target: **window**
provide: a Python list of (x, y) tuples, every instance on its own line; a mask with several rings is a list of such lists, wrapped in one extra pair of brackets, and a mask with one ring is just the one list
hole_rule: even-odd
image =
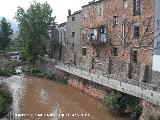
[(72, 38), (75, 37), (75, 32), (72, 32)]
[(74, 43), (72, 43), (72, 48), (74, 48)]
[(72, 21), (75, 21), (75, 17), (72, 17)]
[(127, 0), (123, 0), (123, 8), (127, 8), (128, 6), (128, 1)]
[(137, 50), (133, 50), (135, 51), (132, 51), (132, 57), (131, 55), (132, 59), (132, 63), (133, 62), (137, 63)]
[(113, 16), (113, 28), (115, 28), (117, 26), (118, 22), (118, 16)]
[(133, 16), (140, 15), (140, 0), (133, 0)]
[(113, 48), (113, 54), (114, 56), (118, 56), (118, 51), (117, 53), (118, 49), (117, 48)]
[(98, 48), (96, 48), (96, 57), (100, 57), (100, 49)]
[(97, 6), (97, 16), (103, 16), (103, 2), (99, 4)]
[(125, 20), (122, 25), (122, 41), (123, 39), (122, 44), (124, 47), (125, 41), (126, 32), (125, 25), (126, 25)]
[(134, 38), (139, 38), (140, 34), (140, 30), (139, 26), (136, 26), (135, 24), (134, 29)]
[(85, 56), (86, 56), (87, 52), (87, 49), (86, 48), (82, 48), (82, 55)]
[(94, 69), (95, 68), (94, 64), (95, 62), (95, 58), (92, 58), (91, 63), (91, 69)]

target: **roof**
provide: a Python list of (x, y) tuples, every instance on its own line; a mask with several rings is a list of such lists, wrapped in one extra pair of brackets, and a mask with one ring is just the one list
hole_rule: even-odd
[(68, 17), (78, 14), (79, 14), (83, 11), (81, 10), (75, 12), (69, 16)]
[(96, 4), (101, 2), (105, 0), (101, 0), (95, 1), (94, 0), (90, 2), (89, 1), (87, 5), (81, 6), (83, 7), (81, 8), (86, 7), (90, 5)]
[(66, 22), (59, 24), (59, 27), (63, 27), (68, 23)]

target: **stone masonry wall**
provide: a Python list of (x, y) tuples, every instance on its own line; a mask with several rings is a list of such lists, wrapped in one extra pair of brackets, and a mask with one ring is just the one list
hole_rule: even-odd
[(160, 107), (158, 107), (154, 105), (151, 104), (151, 103), (144, 101), (143, 102), (143, 112), (140, 118), (140, 120), (149, 120), (149, 119), (152, 115), (156, 120), (160, 120)]
[(81, 11), (78, 11), (76, 12), (71, 15), (67, 17), (66, 33), (66, 49), (65, 53), (66, 55), (65, 62), (68, 63), (75, 64), (79, 64), (81, 54), (81, 50), (80, 35), (80, 29), (81, 29), (80, 25), (80, 21)]
[[(100, 70), (101, 71), (105, 71), (108, 75), (108, 64), (112, 64), (111, 73), (120, 75), (125, 76), (127, 75), (130, 70), (132, 79), (138, 80), (140, 81), (144, 81), (145, 71), (145, 65), (151, 65), (153, 49), (151, 49), (150, 43), (154, 36), (152, 32), (154, 31), (154, 19), (153, 21), (154, 13), (154, 0), (140, 0), (140, 15), (133, 16), (133, 0), (127, 0), (127, 8), (123, 8), (123, 0), (100, 0), (95, 2), (90, 2), (89, 4), (82, 6), (82, 12), (80, 20), (81, 24), (81, 43), (82, 47), (86, 47), (87, 51), (87, 55), (82, 57), (80, 66), (87, 69), (91, 69), (94, 63), (94, 69), (92, 71)], [(107, 30), (107, 36), (111, 39), (110, 43), (94, 43), (88, 39), (91, 29), (94, 29), (100, 26), (104, 26)], [(140, 29), (139, 32), (139, 38), (134, 37), (134, 25), (138, 25)], [(133, 62), (133, 51), (137, 51), (137, 62)], [(117, 22), (115, 27), (113, 27), (113, 17), (117, 15)], [(103, 9), (101, 9), (102, 15), (99, 16), (98, 13), (99, 5), (103, 4), (102, 5)], [(113, 47), (117, 49), (117, 56), (113, 56)], [(108, 57), (114, 58), (111, 63), (108, 63)], [(99, 51), (100, 54), (97, 58), (97, 54), (95, 48), (100, 50)], [(122, 30), (123, 24), (125, 28), (125, 31)], [(124, 32), (126, 38), (122, 38)], [(132, 68), (128, 68), (130, 62)], [(92, 62), (93, 58), (95, 59), (95, 63)], [(146, 74), (150, 74), (150, 71)], [(149, 79), (145, 81), (150, 81)], [(105, 57), (105, 62), (104, 60)]]
[(107, 90), (108, 89), (101, 86), (94, 84), (84, 79), (71, 75), (70, 75), (67, 81), (68, 81), (68, 84), (73, 87), (80, 90), (89, 95), (93, 97), (98, 99), (103, 100), (104, 97), (106, 93)]
[(156, 71), (152, 71), (152, 83), (158, 85), (156, 86), (160, 86), (160, 72)]
[(55, 71), (54, 65), (56, 64), (56, 60), (55, 59), (51, 59), (43, 57), (38, 57), (38, 60), (36, 62), (36, 67), (41, 70), (47, 73), (54, 73)]

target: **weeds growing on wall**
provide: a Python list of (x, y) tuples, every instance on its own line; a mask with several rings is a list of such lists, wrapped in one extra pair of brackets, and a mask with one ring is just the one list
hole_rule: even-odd
[(132, 96), (128, 95), (124, 93), (122, 93), (118, 91), (113, 90), (108, 94), (106, 95), (103, 101), (105, 107), (111, 112), (115, 114), (120, 114), (118, 115), (127, 114), (131, 116), (131, 118), (137, 118), (135, 119), (139, 118), (140, 114), (141, 116), (142, 110), (142, 106), (140, 105), (140, 101), (139, 99)]

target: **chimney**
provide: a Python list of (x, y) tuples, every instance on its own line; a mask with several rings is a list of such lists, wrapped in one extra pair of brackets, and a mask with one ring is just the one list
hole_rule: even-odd
[(68, 12), (68, 16), (71, 16), (71, 10), (69, 8)]

